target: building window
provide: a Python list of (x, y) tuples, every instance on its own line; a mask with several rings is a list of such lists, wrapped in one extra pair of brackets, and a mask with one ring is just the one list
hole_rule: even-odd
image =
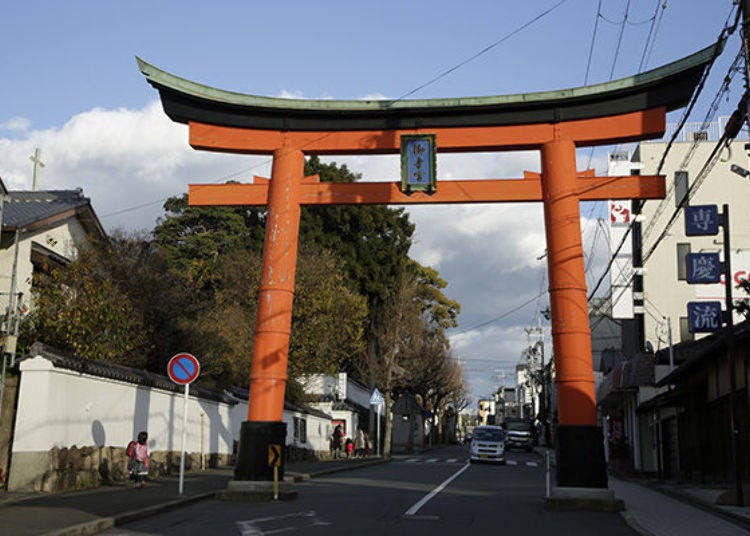
[(681, 203), (688, 193), (688, 171), (677, 171), (674, 176), (675, 182), (675, 206), (679, 207)]
[(694, 334), (689, 331), (688, 317), (687, 316), (683, 317), (680, 317), (679, 321), (680, 327), (680, 340), (681, 342), (694, 340)]
[(306, 419), (299, 417), (294, 417), (293, 421), (294, 427), (294, 440), (300, 443), (307, 443), (306, 424)]
[(687, 267), (686, 256), (691, 250), (691, 243), (677, 243), (677, 276), (678, 280), (686, 280), (687, 276)]

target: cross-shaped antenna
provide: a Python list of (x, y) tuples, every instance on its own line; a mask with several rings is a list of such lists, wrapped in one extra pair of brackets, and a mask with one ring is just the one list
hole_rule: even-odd
[(41, 166), (42, 168), (46, 165), (41, 161), (40, 155), (41, 157), (41, 149), (36, 147), (34, 155), (29, 157), (34, 164), (33, 171), (33, 178), (32, 191), (37, 191), (37, 182), (38, 170)]

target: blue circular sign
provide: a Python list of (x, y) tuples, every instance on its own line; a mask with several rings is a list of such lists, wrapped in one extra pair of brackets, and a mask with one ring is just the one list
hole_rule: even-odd
[(198, 360), (190, 354), (185, 353), (181, 353), (172, 357), (168, 363), (167, 370), (170, 379), (177, 384), (184, 385), (191, 383), (198, 377), (200, 370), (200, 366)]

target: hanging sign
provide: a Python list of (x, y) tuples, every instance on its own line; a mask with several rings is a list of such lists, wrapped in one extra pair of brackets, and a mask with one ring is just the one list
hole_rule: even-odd
[(687, 306), (688, 312), (688, 328), (691, 333), (710, 333), (722, 330), (722, 313), (721, 302), (717, 301), (708, 301), (706, 302), (688, 302)]
[(401, 191), (406, 194), (410, 194), (414, 192), (425, 192), (432, 195), (436, 190), (436, 138), (434, 134), (427, 134), (423, 135), (401, 135)]
[(687, 271), (687, 283), (694, 284), (719, 283), (722, 272), (722, 268), (719, 256), (719, 253), (689, 253), (686, 255)]
[(685, 228), (685, 232), (686, 236), (702, 236), (717, 235), (719, 231), (719, 214), (717, 205), (694, 205), (692, 206), (686, 206), (684, 210)]

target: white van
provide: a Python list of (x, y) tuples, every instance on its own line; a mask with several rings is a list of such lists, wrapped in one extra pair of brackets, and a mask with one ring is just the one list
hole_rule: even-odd
[(477, 461), (495, 462), (505, 464), (505, 438), (502, 426), (488, 426), (474, 427), (473, 436), (470, 446), (470, 463)]

